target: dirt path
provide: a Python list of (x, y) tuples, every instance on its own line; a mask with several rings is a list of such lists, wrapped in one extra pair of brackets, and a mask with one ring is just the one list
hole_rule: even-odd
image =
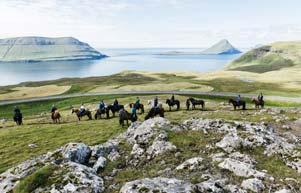
[[(187, 91), (121, 91), (119, 92), (99, 92), (91, 93), (75, 94), (63, 95), (44, 97), (32, 98), (16, 100), (4, 101), (0, 102), (0, 105), (5, 105), (22, 103), (39, 101), (43, 101), (55, 99), (62, 99), (78, 97), (91, 96), (113, 95), (129, 95), (133, 94), (136, 95), (157, 94), (172, 94), (191, 95), (195, 95), (214, 96), (231, 97), (235, 97), (238, 95), (234, 93), (213, 92), (209, 92)], [(301, 103), (301, 98), (286, 97), (276, 96), (265, 96), (266, 101), (267, 100), (279, 101), (292, 102)], [(248, 94), (241, 94), (242, 97), (253, 98), (251, 97), (256, 97), (256, 95)]]

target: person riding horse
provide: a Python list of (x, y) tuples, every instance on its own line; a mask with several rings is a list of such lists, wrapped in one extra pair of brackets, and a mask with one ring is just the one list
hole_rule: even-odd
[(239, 105), (241, 101), (241, 95), (239, 94), (236, 100), (236, 101)]
[(174, 103), (175, 99), (174, 93), (173, 95), (172, 93), (171, 102)]
[(54, 116), (55, 111), (59, 110), (55, 107), (55, 105), (53, 103), (51, 110), (51, 117), (53, 120)]
[(84, 104), (81, 104), (80, 111), (80, 115), (83, 116), (86, 110), (86, 107), (85, 109)]
[(258, 100), (259, 102), (263, 102), (264, 101), (263, 98), (264, 98), (262, 93), (261, 92), (258, 96)]
[(14, 118), (13, 116), (14, 121), (18, 124), (16, 125), (21, 125), (22, 123), (22, 119), (23, 117), (21, 111), (19, 107), (15, 106), (14, 111)]
[(132, 112), (131, 117), (132, 115), (132, 122), (133, 122), (137, 121), (138, 117), (137, 116), (137, 112), (136, 105), (133, 105)]
[(106, 105), (102, 99), (99, 104), (99, 109), (102, 110), (104, 109)]
[(115, 99), (113, 105), (114, 108), (117, 112), (118, 108), (119, 103), (117, 99)]
[(15, 106), (14, 111), (15, 115), (17, 113), (21, 113), (21, 111), (19, 107)]
[(136, 107), (139, 107), (140, 105), (140, 100), (138, 96), (137, 99), (135, 103)]
[(158, 97), (156, 96), (154, 100), (154, 107), (156, 108), (158, 105)]

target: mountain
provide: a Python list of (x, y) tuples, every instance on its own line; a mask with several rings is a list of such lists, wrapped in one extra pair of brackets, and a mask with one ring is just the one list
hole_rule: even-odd
[(240, 51), (231, 45), (229, 41), (225, 39), (224, 39), (215, 44), (211, 47), (201, 52), (203, 54), (217, 55), (220, 54), (238, 54), (242, 52)]
[(107, 56), (102, 54), (90, 46), (86, 43), (80, 41), (72, 37), (53, 38), (43, 37), (18, 37), (16, 38), (0, 39), (0, 62), (27, 62), (50, 61), (74, 60), (101, 59)]
[(246, 71), (251, 72), (262, 73), (272, 71), (280, 70), (284, 68), (288, 68), (301, 64), (301, 41), (296, 41), (294, 42), (276, 42), (268, 45), (260, 46), (262, 47), (252, 49), (235, 60), (226, 67), (226, 70)]

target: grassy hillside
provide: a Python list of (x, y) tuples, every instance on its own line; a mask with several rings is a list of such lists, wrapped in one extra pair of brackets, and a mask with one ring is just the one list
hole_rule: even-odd
[(235, 60), (228, 66), (225, 68), (228, 70), (245, 71), (259, 73), (263, 73), (271, 71), (275, 71), (295, 66), (301, 64), (300, 55), (301, 57), (301, 42), (276, 42), (268, 45), (253, 49), (242, 55), (242, 56)]
[(91, 59), (97, 59), (101, 58), (105, 56), (87, 44), (76, 39), (71, 37), (61, 38), (32, 37), (17, 37), (19, 38), (1, 39), (0, 42), (0, 62), (4, 62), (37, 61), (47, 61), (68, 60)]

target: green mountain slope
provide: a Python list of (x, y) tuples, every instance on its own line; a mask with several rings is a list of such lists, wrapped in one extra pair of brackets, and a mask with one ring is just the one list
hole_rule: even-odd
[(231, 70), (244, 71), (261, 73), (278, 70), (295, 66), (301, 64), (301, 42), (278, 42), (256, 48), (249, 51), (237, 59), (233, 61), (230, 65), (226, 67), (227, 70)]
[(242, 53), (239, 50), (232, 46), (228, 40), (224, 39), (215, 44), (211, 47), (201, 52), (203, 54), (235, 54)]
[(71, 37), (56, 38), (36, 37), (17, 37), (19, 38), (0, 39), (0, 62), (23, 62), (46, 61), (74, 60), (89, 59), (99, 59), (105, 57), (105, 56), (87, 44), (76, 39)]

